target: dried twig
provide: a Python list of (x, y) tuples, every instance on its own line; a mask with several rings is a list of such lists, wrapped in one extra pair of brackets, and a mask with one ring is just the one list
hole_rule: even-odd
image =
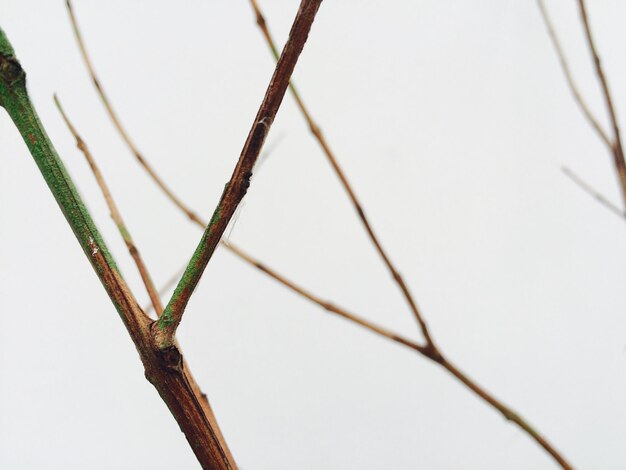
[(185, 212), (189, 218), (193, 218), (194, 214), (187, 213), (184, 205), (162, 180), (151, 166), (146, 164), (145, 160), (138, 148), (123, 127), (119, 118), (108, 100), (99, 80), (98, 80), (86, 50), (84, 44), (80, 30), (78, 26), (70, 0), (66, 0), (66, 4), (70, 17), (76, 39), (79, 46), (82, 57), (88, 69), (91, 78), (95, 87), (110, 118), (120, 135), (131, 151), (139, 163), (174, 204), (181, 210)]
[[(239, 258), (260, 270), (280, 283), (295, 293), (305, 298), (326, 310), (362, 327), (375, 334), (403, 345), (415, 351), (439, 364), (490, 405), (500, 412), (506, 419), (515, 423), (528, 434), (538, 443), (564, 468), (572, 468), (567, 462), (549, 442), (535, 430), (519, 415), (483, 389), (462, 372), (446, 358), (441, 353), (434, 345), (432, 339), (424, 345), (397, 334), (371, 322), (310, 292), (251, 256), (243, 250), (232, 243), (222, 240), (220, 243)], [(364, 214), (343, 172), (338, 165), (324, 138), (306, 110), (303, 104), (301, 108), (314, 135), (319, 135), (321, 139), (320, 143), (333, 167), (344, 184), (359, 214), (363, 214), (362, 222), (368, 227), (367, 218), (363, 222)], [(208, 225), (188, 206), (182, 205), (181, 210), (199, 227), (203, 228)], [(425, 323), (421, 322), (426, 339), (431, 337)], [(297, 102), (303, 103), (295, 89), (291, 83), (290, 87), (295, 94)], [(278, 52), (270, 37), (269, 44), (276, 56)], [(101, 99), (108, 104), (107, 108), (111, 107), (106, 96), (101, 93)], [(93, 68), (89, 67), (94, 83), (99, 82), (93, 74)], [(261, 17), (261, 24), (266, 25), (262, 15), (257, 15), (257, 22)], [(144, 159), (142, 164), (149, 167), (148, 161)], [(81, 42), (81, 50), (85, 53), (85, 46)], [(377, 240), (373, 232), (369, 236)], [(181, 199), (173, 198), (174, 202)]]
[(611, 94), (609, 88), (607, 79), (602, 66), (601, 62), (592, 34), (584, 0), (579, 0), (578, 2), (582, 21), (584, 25), (587, 42), (591, 53), (598, 78), (600, 82), (603, 93), (613, 132), (612, 151), (614, 159), (614, 163), (621, 187), (623, 199), (626, 207), (626, 161), (625, 161), (619, 126)]
[(99, 168), (86, 144), (70, 121), (63, 109), (57, 96), (55, 94), (54, 99), (55, 103), (61, 115), (69, 130), (75, 139), (77, 147), (84, 155), (100, 188), (110, 212), (111, 217), (116, 225), (137, 267), (152, 304), (152, 305), (159, 317), (163, 310), (163, 306), (161, 302), (160, 297), (156, 289), (139, 251), (123, 219)]
[(537, 0), (539, 9), (550, 38), (559, 59), (560, 64), (570, 90), (573, 95), (576, 102), (579, 106), (583, 114), (600, 138), (609, 148), (612, 151), (613, 146), (610, 139), (605, 131), (600, 124), (598, 120), (593, 114), (583, 97), (574, 80), (566, 57), (557, 35), (555, 31), (551, 20), (543, 0)]
[(616, 205), (596, 190), (575, 173), (564, 165), (561, 169), (566, 176), (568, 177), (577, 185), (610, 211), (620, 217), (621, 219), (626, 220), (626, 214)]
[[(623, 203), (626, 208), (626, 166), (618, 121), (608, 83), (592, 34), (589, 20), (584, 0), (578, 0), (579, 9), (587, 43), (592, 56), (597, 77), (600, 83), (612, 130), (612, 137), (603, 129), (598, 120), (593, 114), (583, 98), (573, 79), (568, 63), (553, 26), (543, 0), (537, 0), (542, 17), (558, 57), (569, 87), (582, 112), (592, 127), (607, 146), (612, 156), (622, 195)], [(587, 191), (595, 197), (594, 192)]]
[[(295, 85), (291, 82), (289, 86), (292, 95), (311, 132), (321, 147), (328, 161), (339, 179), (372, 243), (400, 289), (419, 325), (422, 334), (428, 346), (434, 346), (428, 327), (420, 310), (403, 278), (384, 249), (370, 222), (345, 173), (340, 166), (337, 159), (320, 128), (314, 120), (304, 103)], [(249, 0), (254, 11), (257, 23), (275, 59), (278, 60), (278, 50), (269, 30), (267, 23), (258, 5), (256, 0)]]
[(219, 242), (224, 231), (248, 189), (253, 172), (254, 165), (285, 94), (290, 78), (306, 40), (322, 0), (302, 0), (291, 29), (288, 40), (279, 59), (263, 100), (252, 126), (238, 162), (196, 250), (162, 315), (155, 325), (155, 339), (163, 350), (172, 345), (175, 332), (181, 320), (187, 304)]

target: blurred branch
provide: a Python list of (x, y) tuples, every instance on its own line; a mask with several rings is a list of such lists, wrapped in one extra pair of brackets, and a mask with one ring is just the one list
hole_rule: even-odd
[[(345, 190), (372, 243), (397, 284), (402, 292), (418, 323), (425, 342), (424, 346), (408, 345), (429, 359), (441, 365), (471, 390), (481, 398), (502, 413), (505, 418), (515, 423), (531, 437), (542, 447), (564, 468), (572, 468), (565, 459), (548, 441), (517, 414), (483, 389), (446, 359), (434, 341), (422, 314), (402, 277), (383, 248), (381, 243), (364, 211), (363, 207), (337, 160), (319, 126), (314, 120), (294, 84), (290, 82), (290, 90), (312, 134), (318, 142)], [(278, 57), (278, 50), (272, 37), (266, 20), (260, 9), (257, 0), (249, 0), (254, 11), (257, 23), (275, 59)], [(345, 311), (337, 312), (332, 304), (324, 302), (312, 295), (294, 287), (289, 287), (297, 292), (326, 309), (363, 326), (361, 320), (353, 315), (347, 316)], [(277, 279), (282, 283), (286, 285), (284, 280)], [(382, 335), (388, 337), (385, 333), (378, 332)], [(277, 278), (267, 271), (271, 277)], [(256, 267), (263, 270), (263, 266)]]
[[(340, 179), (372, 241), (401, 288), (413, 312), (417, 317), (426, 340), (426, 345), (421, 345), (414, 341), (390, 331), (315, 295), (251, 256), (234, 244), (222, 240), (220, 243), (240, 259), (255, 267), (295, 293), (328, 311), (379, 336), (403, 345), (440, 365), (460, 381), (479, 397), (501, 413), (504, 417), (517, 425), (539, 444), (564, 468), (572, 468), (567, 462), (546, 439), (533, 428), (517, 413), (491, 395), (462, 372), (439, 351), (430, 337), (429, 331), (403, 281), (389, 260), (372, 229), (370, 224), (344, 173), (340, 168), (323, 135), (310, 116), (294, 86), (290, 83), (290, 88), (314, 136), (318, 139), (326, 156)], [(203, 228), (208, 225), (192, 210), (183, 204), (172, 194), (165, 192), (195, 224)], [(257, 21), (262, 28), (274, 55), (278, 57), (278, 50), (271, 39), (266, 23), (255, 2), (253, 2), (257, 16)], [(100, 92), (101, 99), (108, 104), (106, 96)], [(144, 158), (141, 164), (149, 168), (149, 164)], [(93, 81), (98, 82), (89, 66)], [(81, 50), (85, 51), (84, 45), (81, 44)], [(147, 171), (151, 176), (153, 172)]]
[[(596, 74), (600, 83), (607, 111), (610, 119), (613, 136), (609, 137), (608, 133), (604, 130), (590, 110), (575, 83), (564, 53), (551, 21), (543, 0), (537, 0), (539, 9), (551, 40), (557, 54), (569, 87), (579, 107), (592, 127), (610, 151), (620, 186), (624, 207), (626, 207), (626, 165), (618, 122), (611, 94), (608, 86), (608, 82), (591, 32), (590, 24), (584, 0), (578, 0), (579, 9), (585, 32), (586, 41), (593, 59)], [(586, 190), (586, 185), (579, 184), (580, 179), (576, 183), (599, 200), (595, 195), (595, 191)], [(620, 216), (624, 216), (624, 211), (620, 210)]]
[(626, 220), (626, 214), (617, 206), (597, 191), (590, 185), (566, 166), (562, 166), (561, 169), (566, 176), (568, 177), (577, 185), (601, 204), (615, 214), (624, 220)]
[(597, 133), (601, 140), (612, 150), (612, 144), (610, 139), (602, 127), (597, 119), (593, 114), (583, 97), (574, 80), (566, 57), (554, 28), (551, 20), (543, 0), (537, 0), (542, 17), (550, 38), (558, 57), (564, 76), (576, 102), (587, 120)]
[(626, 161), (625, 161), (620, 131), (612, 97), (609, 88), (607, 79), (602, 66), (601, 62), (592, 34), (584, 0), (579, 0), (578, 2), (582, 21), (585, 29), (586, 37), (589, 48), (592, 55), (595, 68), (603, 93), (613, 132), (613, 138), (611, 147), (614, 159), (614, 163), (621, 187), (624, 205), (626, 206)]

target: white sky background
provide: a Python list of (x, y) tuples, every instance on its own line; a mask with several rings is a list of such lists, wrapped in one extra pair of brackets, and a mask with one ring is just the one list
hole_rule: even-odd
[[(381, 2), (325, 0), (294, 78), (351, 180), (385, 246), (410, 285), (443, 351), (461, 368), (534, 424), (579, 468), (626, 469), (626, 225), (568, 180), (559, 169), (565, 163), (616, 203), (621, 203), (610, 156), (572, 101), (534, 0)], [(538, 446), (433, 363), (321, 311), (226, 252), (218, 250), (190, 304), (178, 335), (195, 375), (208, 394), (231, 449), (242, 469), (550, 469), (555, 465)], [(8, 469), (199, 468), (187, 442), (143, 372), (134, 347), (5, 112), (0, 113), (0, 419), (0, 467)], [(274, 67), (246, 1), (143, 2), (75, 0), (75, 9), (100, 78), (129, 131), (150, 161), (183, 199), (208, 218), (231, 173)], [(320, 295), (406, 335), (418, 337), (413, 319), (366, 237), (339, 184), (288, 95), (267, 141), (281, 141), (256, 174), (230, 240)], [(142, 304), (147, 297), (89, 171), (52, 103), (56, 91), (97, 159), (158, 285), (188, 260), (201, 234), (155, 187), (129, 154), (106, 116), (79, 57), (63, 1), (2, 0), (0, 20), (27, 71), (30, 92), (51, 137)], [(617, 0), (589, 1), (590, 18), (618, 109), (626, 122), (625, 4)], [(573, 1), (547, 1), (580, 85), (603, 124), (606, 116)], [(299, 2), (295, 0), (262, 0), (271, 30), (283, 44)]]

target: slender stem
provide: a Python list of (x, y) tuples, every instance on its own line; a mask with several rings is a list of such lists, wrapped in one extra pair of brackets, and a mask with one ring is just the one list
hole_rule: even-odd
[(246, 259), (251, 263), (255, 263), (257, 268), (298, 294), (323, 308), (329, 312), (336, 314), (352, 323), (360, 326), (377, 335), (400, 344), (417, 352), (424, 357), (440, 365), (444, 368), (480, 398), (501, 413), (505, 418), (518, 426), (543, 448), (565, 469), (572, 468), (554, 447), (548, 442), (546, 438), (535, 429), (520, 415), (484, 389), (454, 365), (437, 350), (435, 351), (419, 344), (401, 335), (394, 333), (342, 308), (322, 299), (278, 274), (269, 268), (250, 257), (241, 249), (229, 243), (230, 249), (239, 256)]
[[(311, 132), (321, 147), (325, 156), (339, 179), (371, 241), (395, 281), (399, 287), (419, 325), (422, 334), (427, 344), (434, 347), (434, 343), (422, 314), (407, 285), (399, 272), (384, 249), (370, 222), (345, 173), (340, 166), (336, 157), (320, 128), (313, 118), (304, 103), (295, 85), (291, 82), (289, 86), (292, 95)], [(249, 0), (254, 11), (258, 25), (275, 59), (278, 60), (278, 50), (268, 27), (265, 19), (256, 0)]]
[(564, 469), (572, 469), (572, 466), (549, 441), (526, 421), (522, 418), (513, 410), (498, 400), (466, 375), (452, 363), (443, 357), (440, 362), (441, 366), (447, 370), (483, 400), (499, 411), (508, 420), (516, 424), (533, 439)]
[(187, 304), (224, 231), (249, 187), (254, 166), (270, 128), (282, 101), (299, 56), (303, 48), (322, 0), (302, 0), (291, 29), (288, 40), (278, 62), (237, 164), (198, 246), (182, 277), (162, 315), (156, 323), (155, 336), (158, 344), (164, 349), (172, 344), (175, 332), (181, 320)]
[(611, 152), (613, 152), (613, 144), (605, 131), (600, 124), (598, 120), (593, 114), (581, 93), (573, 78), (568, 62), (553, 25), (543, 0), (537, 0), (540, 12), (550, 38), (559, 60), (561, 67), (569, 88), (576, 102), (587, 120), (597, 133), (601, 140), (607, 145)]
[(617, 206), (596, 190), (575, 173), (564, 165), (561, 169), (565, 175), (602, 205), (618, 216), (623, 220), (626, 220), (626, 215), (622, 209)]
[(584, 0), (579, 0), (578, 2), (582, 21), (584, 26), (588, 46), (592, 55), (596, 73), (600, 82), (603, 93), (613, 132), (613, 140), (611, 148), (614, 159), (614, 163), (621, 187), (624, 204), (626, 208), (626, 165), (617, 116), (608, 84), (593, 37), (587, 12)]
[(100, 188), (110, 212), (111, 217), (116, 225), (136, 265), (149, 296), (153, 307), (159, 317), (164, 309), (158, 293), (140, 253), (125, 223), (99, 168), (96, 163), (88, 147), (75, 128), (64, 111), (56, 94), (54, 98), (55, 103), (64, 121), (76, 141), (77, 148), (82, 152), (85, 157)]
[[(531, 428), (525, 420), (516, 413), (483, 390), (455, 367), (445, 360), (441, 354), (429, 347), (420, 345), (414, 341), (390, 331), (327, 301), (305, 289), (251, 256), (233, 243), (222, 240), (220, 244), (240, 259), (271, 277), (293, 292), (330, 312), (335, 314), (356, 325), (360, 326), (377, 335), (405, 346), (419, 353), (423, 356), (443, 366), (466, 386), (480, 397), (527, 433), (544, 448), (554, 450), (540, 434), (527, 432)], [(181, 210), (198, 226), (203, 229), (208, 225), (197, 213), (187, 206), (182, 205)], [(571, 468), (561, 456), (556, 460), (564, 463), (562, 468)], [(278, 53), (272, 41), (270, 45), (278, 56)], [(108, 103), (107, 97), (101, 94), (102, 100)], [(96, 78), (92, 74), (92, 79), (96, 82)], [(260, 15), (262, 24), (265, 20)], [(144, 164), (149, 166), (148, 162), (144, 160)], [(173, 202), (181, 200), (174, 198)], [(179, 274), (173, 281), (178, 280)], [(81, 44), (81, 50), (85, 46)], [(155, 172), (148, 172), (152, 175)]]
[(75, 36), (82, 56), (89, 74), (98, 93), (109, 117), (122, 138), (138, 162), (174, 204), (181, 210), (186, 213), (188, 217), (192, 218), (193, 214), (187, 212), (185, 206), (169, 188), (150, 165), (147, 164), (142, 154), (123, 126), (117, 114), (113, 108), (99, 80), (96, 75), (83, 41), (82, 37), (73, 9), (72, 4), (70, 0), (66, 0), (66, 4)]
[[(235, 469), (236, 465), (206, 401), (194, 386), (179, 350), (174, 346), (164, 351), (156, 347), (151, 332), (152, 321), (144, 314), (118, 270), (110, 253), (44, 129), (28, 96), (26, 88), (26, 76), (4, 32), (0, 28), (0, 104), (8, 113), (22, 137), (81, 246), (123, 321), (144, 365), (146, 377), (155, 387), (175, 418), (203, 468), (208, 469)], [(161, 447), (167, 448), (167, 443), (159, 443)]]
[[(73, 12), (70, 2), (68, 0), (67, 4), (72, 24), (81, 54), (88, 70), (91, 79), (95, 86), (96, 90), (100, 97), (116, 128), (128, 146), (132, 153), (136, 153), (135, 151), (136, 147), (129, 137), (129, 133), (122, 125), (116, 114), (112, 111), (113, 107), (110, 100), (104, 92), (99, 79), (96, 75), (80, 32), (77, 19)], [(142, 157), (140, 162), (148, 174), (170, 200), (194, 223), (203, 229), (208, 225), (206, 221), (201, 218), (199, 214), (187, 205), (170, 190), (165, 190), (166, 186), (163, 181), (156, 177), (156, 173), (150, 164), (148, 160)], [(233, 253), (240, 259), (253, 267), (263, 264), (261, 262), (253, 258), (248, 253), (244, 258), (240, 254), (244, 252), (233, 249), (232, 245), (227, 243), (222, 240), (220, 244)], [(171, 286), (176, 284), (184, 270), (171, 278), (159, 291), (168, 290)], [(279, 274), (277, 279), (286, 279), (285, 286), (296, 285)], [(263, 159), (261, 154), (259, 160)], [(279, 54), (277, 50), (276, 55)]]

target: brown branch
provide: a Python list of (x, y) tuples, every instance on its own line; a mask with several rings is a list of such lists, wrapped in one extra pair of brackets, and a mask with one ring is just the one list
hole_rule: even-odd
[[(19, 131), (31, 154), (87, 257), (123, 321), (143, 363), (147, 379), (154, 385), (184, 433), (198, 460), (204, 469), (235, 469), (236, 466), (207, 403), (194, 386), (176, 345), (164, 351), (156, 347), (151, 330), (152, 322), (139, 307), (133, 295), (116, 267), (115, 262), (100, 234), (42, 125), (27, 93), (25, 75), (4, 32), (0, 28), (0, 105), (4, 107)], [(167, 449), (168, 442), (160, 442), (161, 449)]]
[(608, 84), (592, 34), (588, 16), (584, 0), (579, 0), (578, 2), (582, 21), (584, 26), (588, 46), (592, 56), (597, 76), (600, 82), (603, 93), (613, 132), (613, 140), (611, 148), (614, 159), (614, 163), (621, 187), (624, 204), (626, 207), (626, 165), (617, 116)]
[(190, 262), (162, 315), (156, 323), (154, 330), (156, 341), (163, 349), (173, 345), (175, 332), (181, 320), (187, 304), (218, 244), (224, 231), (248, 189), (254, 166), (282, 101), (297, 61), (303, 48), (322, 0), (302, 0), (291, 29), (288, 40), (277, 63), (265, 95), (251, 128), (236, 166), (210, 221)]
[[(479, 397), (500, 412), (504, 417), (517, 425), (528, 434), (547, 451), (548, 451), (563, 468), (572, 468), (550, 444), (546, 439), (535, 431), (523, 418), (483, 389), (469, 378), (439, 353), (433, 346), (423, 346), (409, 339), (377, 325), (332, 303), (327, 301), (305, 289), (251, 256), (232, 243), (223, 240), (219, 243), (240, 259), (263, 272), (295, 293), (317, 305), (329, 312), (337, 315), (354, 324), (362, 327), (375, 334), (404, 346), (439, 364), (464, 384)], [(199, 227), (203, 228), (208, 225), (190, 208), (181, 204), (179, 208)], [(175, 203), (180, 200), (166, 193)], [(257, 16), (257, 20), (264, 24), (263, 16)], [(271, 41), (269, 46), (273, 48), (277, 56), (278, 52)], [(108, 102), (107, 98), (101, 94), (103, 101)], [(143, 164), (149, 167), (149, 163), (144, 160)], [(331, 162), (336, 161), (331, 153)], [(149, 171), (150, 176), (154, 173)], [(294, 90), (293, 85), (289, 87)], [(343, 175), (341, 169), (339, 174)], [(306, 116), (309, 116), (305, 109)], [(96, 83), (96, 78), (92, 77)], [(314, 129), (319, 129), (316, 125)]]
[[(160, 298), (160, 294), (156, 292), (155, 287), (138, 251), (113, 199), (109, 189), (87, 146), (65, 114), (58, 99), (55, 94), (55, 102), (62, 116), (70, 131), (75, 138), (77, 143), (77, 147), (83, 152), (90, 166), (111, 213), (112, 218), (116, 224), (136, 264), (148, 293), (151, 300), (150, 310), (153, 307), (158, 317), (162, 314), (163, 308)], [(214, 415), (207, 398), (200, 388), (183, 358), (181, 364), (185, 377), (206, 417), (209, 421), (214, 431), (222, 442), (225, 442), (217, 423), (214, 418)], [(146, 313), (150, 309), (144, 309)]]
[[(340, 166), (337, 159), (320, 128), (314, 120), (292, 81), (289, 86), (292, 95), (311, 132), (321, 147), (325, 156), (339, 179), (372, 243), (384, 262), (392, 277), (399, 287), (419, 325), (422, 334), (426, 342), (431, 347), (435, 346), (424, 318), (403, 278), (384, 249), (370, 222), (345, 173)], [(278, 50), (272, 37), (264, 17), (256, 0), (249, 0), (254, 11), (257, 23), (267, 43), (275, 58), (278, 59)]]
[(562, 166), (561, 169), (566, 176), (570, 178), (573, 182), (610, 211), (618, 216), (623, 220), (626, 220), (626, 214), (617, 206), (596, 190), (566, 166)]
[(70, 121), (63, 109), (57, 96), (54, 94), (54, 101), (64, 121), (73, 137), (75, 138), (77, 147), (84, 155), (100, 188), (110, 212), (110, 215), (117, 227), (119, 232), (123, 239), (130, 254), (133, 259), (140, 274), (141, 278), (150, 298), (152, 305), (159, 317), (164, 309), (158, 293), (140, 253), (122, 217), (102, 174), (86, 144)]
[(189, 217), (193, 219), (194, 214), (187, 212), (185, 206), (168, 187), (151, 166), (147, 164), (142, 154), (129, 135), (126, 131), (106, 95), (100, 81), (97, 77), (86, 49), (72, 6), (71, 0), (66, 0), (66, 4), (75, 36), (84, 62), (87, 68), (91, 79), (112, 122), (122, 138), (138, 162), (151, 177), (172, 202)]
[(537, 0), (539, 9), (550, 38), (558, 57), (561, 67), (569, 88), (576, 102), (587, 120), (597, 133), (601, 140), (613, 151), (613, 144), (595, 116), (593, 114), (583, 97), (574, 80), (566, 57), (554, 28), (551, 20), (543, 0)]

